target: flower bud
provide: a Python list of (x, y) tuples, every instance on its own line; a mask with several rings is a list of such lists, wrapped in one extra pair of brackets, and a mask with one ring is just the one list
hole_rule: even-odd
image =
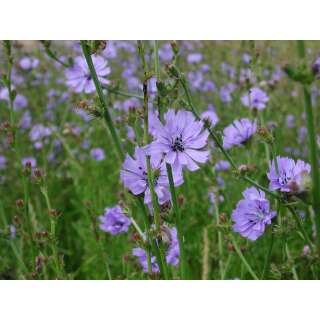
[(172, 64), (167, 64), (166, 67), (166, 69), (169, 75), (174, 78), (180, 78), (180, 73), (176, 66)]

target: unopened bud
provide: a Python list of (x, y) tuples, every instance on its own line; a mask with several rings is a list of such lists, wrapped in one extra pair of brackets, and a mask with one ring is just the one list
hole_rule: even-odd
[(272, 144), (274, 140), (272, 135), (268, 130), (266, 127), (260, 127), (257, 129), (257, 133), (266, 143), (271, 144)]
[(166, 69), (169, 75), (174, 78), (180, 78), (180, 73), (175, 65), (171, 64), (167, 64), (166, 67)]

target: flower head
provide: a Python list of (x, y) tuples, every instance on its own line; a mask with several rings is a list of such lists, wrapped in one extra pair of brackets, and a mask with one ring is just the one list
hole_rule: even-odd
[(26, 165), (30, 165), (31, 168), (35, 168), (37, 164), (37, 162), (35, 158), (31, 157), (27, 157), (23, 158), (21, 162), (22, 162), (22, 166), (25, 167)]
[(201, 115), (201, 119), (204, 121), (209, 121), (211, 127), (215, 127), (219, 120), (219, 119), (216, 113), (212, 107), (213, 106), (209, 106), (207, 111), (203, 112)]
[(217, 172), (220, 171), (227, 171), (229, 170), (231, 166), (229, 162), (225, 160), (221, 160), (219, 161), (215, 164), (214, 168)]
[(256, 87), (249, 89), (249, 94), (244, 94), (241, 98), (243, 105), (252, 109), (262, 110), (266, 107), (266, 103), (270, 100), (268, 96), (264, 91), (257, 87)]
[(91, 157), (97, 161), (101, 161), (105, 159), (105, 154), (103, 149), (99, 148), (95, 148), (90, 151), (90, 153)]
[(283, 192), (294, 193), (299, 193), (305, 190), (309, 179), (308, 179), (311, 169), (310, 165), (301, 160), (297, 160), (297, 162), (290, 158), (286, 157), (282, 157), (279, 156), (276, 158), (277, 162), (277, 167), (274, 161), (272, 162), (267, 176), (270, 182), (269, 189), (274, 190), (279, 190)]
[(100, 229), (113, 235), (114, 235), (127, 232), (129, 227), (131, 223), (130, 219), (124, 214), (120, 206), (116, 206), (111, 208), (106, 208), (103, 215), (99, 217), (101, 223), (100, 225)]
[[(135, 195), (139, 195), (144, 193), (144, 201), (147, 205), (151, 203), (151, 194), (148, 181), (146, 160), (147, 152), (145, 147), (145, 149), (136, 146), (134, 157), (127, 155), (123, 164), (120, 174), (121, 179), (126, 188), (130, 190)], [(157, 195), (159, 203), (163, 204), (171, 199), (170, 193), (168, 189), (169, 183), (165, 164), (161, 158), (157, 157), (152, 157), (150, 161), (151, 163), (151, 168), (154, 174), (154, 190)], [(183, 182), (183, 178), (181, 172), (173, 171), (173, 177), (175, 186), (180, 186)]]
[(172, 165), (174, 169), (178, 170), (185, 166), (192, 171), (199, 169), (198, 163), (204, 163), (208, 160), (209, 152), (199, 150), (206, 146), (209, 133), (207, 130), (203, 130), (204, 123), (201, 121), (197, 121), (191, 112), (180, 110), (177, 112), (171, 108), (164, 116), (165, 123), (163, 126), (160, 122), (155, 133), (156, 140), (151, 145), (151, 155), (158, 157), (163, 154), (164, 156), (164, 161)]
[[(70, 68), (65, 71), (65, 76), (67, 80), (67, 85), (74, 91), (78, 93), (83, 92), (87, 93), (91, 93), (95, 91), (95, 87), (88, 66), (84, 57), (79, 56), (74, 59), (74, 65)], [(93, 55), (92, 59), (99, 81), (103, 84), (107, 84), (111, 82), (104, 77), (110, 74), (111, 70), (106, 61), (103, 57)]]
[(265, 193), (253, 187), (246, 189), (243, 193), (244, 199), (240, 200), (237, 205), (236, 209), (232, 212), (232, 220), (234, 221), (233, 230), (241, 234), (242, 236), (254, 241), (258, 238), (264, 233), (266, 224), (271, 224), (272, 218), (276, 216), (276, 212), (270, 210), (270, 206), (269, 202), (265, 197)]
[(166, 258), (167, 263), (173, 265), (173, 266), (177, 266), (179, 264), (179, 260), (180, 252), (179, 244), (177, 236), (177, 230), (174, 226), (173, 228), (169, 229), (170, 235), (170, 243), (167, 251)]
[(5, 156), (0, 155), (0, 170), (4, 169), (6, 168), (7, 160)]
[(240, 146), (246, 143), (256, 131), (257, 130), (257, 126), (255, 121), (251, 122), (249, 119), (245, 118), (238, 120), (236, 120), (231, 124), (224, 129), (223, 134), (223, 147), (227, 149), (229, 149), (233, 146)]
[[(145, 250), (141, 248), (137, 247), (132, 250), (132, 254), (140, 259), (139, 260), (144, 272), (148, 272), (148, 267), (147, 256)], [(151, 256), (151, 270), (153, 273), (157, 273), (159, 272), (159, 268), (157, 263), (156, 262), (156, 258), (153, 256)]]
[(21, 58), (19, 62), (20, 67), (25, 70), (29, 70), (35, 68), (39, 65), (39, 60), (35, 58), (24, 56), (26, 57)]

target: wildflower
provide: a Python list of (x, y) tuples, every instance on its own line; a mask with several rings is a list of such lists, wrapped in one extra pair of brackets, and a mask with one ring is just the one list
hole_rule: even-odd
[(295, 126), (295, 119), (294, 115), (290, 114), (288, 115), (287, 115), (286, 119), (287, 127), (290, 128), (294, 128)]
[(158, 53), (161, 60), (161, 61), (166, 62), (170, 62), (173, 58), (173, 52), (170, 44), (168, 43), (164, 43), (159, 49)]
[(5, 169), (6, 167), (7, 160), (5, 156), (0, 155), (0, 170)]
[(19, 127), (23, 129), (29, 129), (31, 126), (32, 121), (32, 117), (30, 111), (25, 111), (22, 115), (19, 122)]
[(41, 149), (42, 147), (42, 140), (44, 139), (44, 142), (46, 142), (45, 139), (51, 135), (53, 130), (48, 127), (46, 127), (41, 124), (37, 124), (33, 126), (29, 134), (29, 137), (32, 142), (34, 142), (34, 147), (37, 149)]
[(169, 233), (170, 239), (169, 243), (170, 243), (166, 254), (166, 258), (167, 264), (172, 264), (170, 265), (176, 266), (179, 264), (179, 260), (180, 252), (179, 244), (177, 236), (177, 230), (174, 226), (173, 228), (169, 228)]
[(206, 145), (209, 133), (207, 130), (202, 131), (204, 124), (202, 121), (197, 121), (191, 112), (180, 110), (176, 113), (172, 108), (164, 115), (165, 123), (164, 125), (159, 123), (156, 134), (156, 140), (151, 145), (151, 154), (154, 155), (164, 154), (164, 161), (172, 165), (174, 169), (180, 169), (185, 166), (192, 171), (199, 169), (198, 163), (205, 163), (208, 159), (209, 155), (209, 151), (202, 151), (198, 150), (201, 149)]
[(37, 162), (35, 158), (31, 157), (26, 157), (22, 159), (22, 166), (25, 167), (28, 165), (29, 166), (32, 168), (35, 168), (37, 164)]
[(252, 109), (262, 110), (266, 107), (266, 103), (270, 100), (267, 94), (262, 90), (260, 88), (254, 87), (249, 90), (249, 95), (248, 93), (244, 94), (241, 98), (243, 105)]
[(209, 121), (210, 125), (210, 127), (215, 127), (219, 120), (219, 119), (212, 106), (213, 105), (209, 105), (208, 108), (208, 110), (202, 113), (200, 117), (204, 122), (205, 120)]
[(223, 147), (227, 149), (229, 149), (233, 146), (239, 146), (245, 144), (252, 136), (256, 131), (257, 130), (257, 126), (255, 121), (251, 122), (249, 119), (245, 118), (242, 118), (244, 119), (236, 120), (231, 124), (224, 129), (223, 134)]
[(189, 54), (188, 54), (187, 58), (187, 62), (190, 63), (199, 63), (202, 59), (203, 57), (201, 53), (191, 53)]
[(124, 214), (120, 206), (116, 206), (111, 208), (106, 208), (104, 212), (104, 215), (100, 216), (99, 219), (101, 223), (100, 225), (100, 229), (113, 235), (114, 235), (127, 232), (129, 227), (131, 223), (130, 219)]
[(14, 225), (10, 224), (9, 227), (10, 239), (14, 239), (16, 236), (16, 227)]
[[(79, 56), (74, 59), (74, 65), (70, 68), (65, 71), (65, 76), (67, 80), (67, 85), (74, 91), (78, 93), (83, 92), (87, 93), (91, 93), (95, 91), (95, 87), (87, 64), (85, 58)], [(111, 70), (106, 60), (100, 56), (93, 55), (92, 59), (99, 81), (103, 84), (108, 84), (111, 82), (103, 77), (110, 75)]]
[(302, 254), (304, 256), (308, 255), (311, 251), (309, 245), (306, 245), (303, 247)]
[(103, 149), (99, 148), (95, 148), (90, 151), (90, 153), (91, 157), (97, 161), (101, 161), (105, 159), (105, 154)]
[(319, 79), (320, 73), (320, 57), (317, 57), (312, 66), (312, 71), (313, 73), (316, 77), (316, 79)]
[(29, 70), (35, 68), (39, 65), (39, 60), (35, 58), (25, 57), (24, 57), (20, 59), (19, 64), (21, 68), (25, 70)]
[(247, 53), (243, 53), (242, 58), (242, 62), (245, 64), (250, 64), (251, 60), (251, 56)]
[(222, 171), (228, 171), (230, 168), (230, 163), (228, 161), (224, 160), (222, 160), (218, 161), (215, 165), (214, 168), (217, 172)]
[[(28, 101), (26, 97), (21, 94), (18, 93), (15, 97), (15, 98), (13, 103), (14, 111), (18, 111), (19, 110), (27, 107), (28, 103)], [(0, 91), (0, 100), (10, 101), (9, 100), (9, 93), (7, 88), (2, 88)]]
[[(147, 256), (145, 250), (141, 248), (137, 247), (132, 250), (132, 254), (140, 259), (139, 260), (144, 272), (148, 272), (148, 267)], [(159, 268), (157, 263), (156, 262), (156, 258), (153, 256), (151, 256), (151, 270), (153, 273), (157, 273), (159, 272)]]
[(266, 224), (271, 224), (272, 218), (276, 216), (276, 211), (270, 211), (270, 206), (269, 201), (265, 198), (265, 194), (263, 191), (259, 190), (254, 187), (246, 189), (243, 193), (244, 199), (240, 200), (237, 205), (236, 209), (232, 212), (232, 220), (234, 221), (233, 230), (239, 233), (244, 237), (254, 241), (258, 238), (264, 233)]
[[(130, 190), (135, 195), (139, 195), (144, 193), (144, 201), (147, 205), (151, 203), (151, 194), (148, 181), (146, 160), (147, 150), (136, 146), (134, 157), (127, 155), (122, 167), (120, 174), (121, 179), (126, 188)], [(160, 157), (151, 157), (150, 163), (154, 174), (154, 189), (158, 198), (159, 204), (163, 204), (172, 198), (168, 189), (169, 183), (165, 163)], [(181, 172), (173, 171), (173, 178), (175, 186), (180, 186), (183, 182), (183, 178)]]
[(231, 95), (236, 88), (236, 85), (232, 83), (229, 83), (221, 87), (219, 92), (221, 101), (225, 103), (228, 103), (232, 101), (232, 95)]
[(247, 68), (243, 69), (241, 69), (240, 72), (239, 80), (241, 84), (248, 83), (248, 82), (252, 84), (256, 83), (256, 81), (257, 81), (255, 76), (251, 69)]
[(305, 191), (309, 182), (309, 176), (311, 169), (310, 165), (301, 160), (297, 160), (297, 162), (290, 158), (286, 157), (282, 157), (278, 156), (276, 159), (277, 163), (277, 168), (276, 163), (272, 161), (270, 169), (267, 175), (270, 182), (269, 187), (270, 190), (279, 190), (283, 192), (294, 193), (299, 193)]

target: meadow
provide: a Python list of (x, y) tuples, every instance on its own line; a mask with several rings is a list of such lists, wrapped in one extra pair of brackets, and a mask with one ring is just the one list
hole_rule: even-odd
[(320, 275), (320, 200), (319, 153), (320, 144), (319, 109), (320, 43), (315, 41), (1, 41), (0, 60), (0, 279), (117, 279), (132, 280), (185, 279), (222, 280), (245, 279), (317, 279)]

